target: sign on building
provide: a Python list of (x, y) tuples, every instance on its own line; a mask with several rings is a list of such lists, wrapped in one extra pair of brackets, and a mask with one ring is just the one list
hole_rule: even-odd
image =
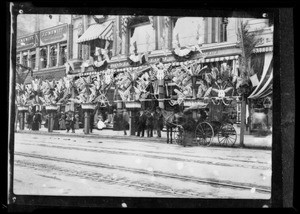
[(17, 47), (16, 45), (17, 51), (20, 51), (33, 48), (37, 47), (39, 42), (39, 35), (40, 34), (36, 33), (31, 35), (23, 37), (17, 39)]
[(48, 45), (49, 44), (55, 43), (67, 40), (68, 25), (66, 24), (64, 25), (62, 25), (54, 27), (53, 28), (41, 31), (40, 32), (40, 46)]

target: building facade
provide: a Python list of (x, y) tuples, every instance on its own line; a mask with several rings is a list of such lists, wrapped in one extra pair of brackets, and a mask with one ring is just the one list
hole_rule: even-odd
[[(100, 72), (106, 72), (111, 69), (116, 73), (125, 72), (151, 70), (152, 66), (160, 63), (169, 68), (185, 65), (195, 62), (210, 68), (215, 67), (221, 68), (224, 64), (230, 67), (230, 72), (238, 76), (237, 70), (239, 59), (242, 53), (238, 35), (241, 22), (247, 21), (251, 30), (259, 32), (261, 41), (254, 51), (261, 54), (265, 61), (256, 73), (262, 73), (258, 78), (263, 83), (257, 86), (261, 88), (251, 97), (253, 103), (249, 102), (249, 106), (256, 102), (260, 98), (268, 96), (266, 89), (271, 90), (270, 79), (264, 80), (264, 78), (269, 77), (266, 73), (270, 66), (270, 59), (273, 49), (273, 32), (272, 23), (267, 19), (245, 19), (229, 17), (181, 17), (159, 16), (119, 16), (87, 15), (69, 15), (62, 24), (57, 24), (45, 29), (35, 28), (35, 32), (25, 36), (18, 37), (17, 46), (17, 62), (33, 69), (33, 76), (26, 79), (25, 83), (29, 83), (32, 78), (53, 79), (58, 79), (64, 76), (72, 76), (76, 78), (83, 76), (95, 75)], [(173, 92), (177, 85), (166, 79), (161, 90), (149, 89), (159, 99), (149, 99), (150, 103), (144, 100), (142, 108), (157, 106), (167, 109), (172, 109), (168, 100), (178, 96)], [(121, 109), (125, 107), (124, 102), (113, 85), (108, 96), (114, 108)], [(240, 105), (238, 100), (234, 105), (236, 116), (236, 122), (240, 122)], [(196, 95), (201, 82), (197, 79), (194, 86)], [(36, 25), (41, 25), (42, 19)], [(59, 23), (63, 19), (58, 17)], [(252, 110), (248, 110), (248, 116)]]

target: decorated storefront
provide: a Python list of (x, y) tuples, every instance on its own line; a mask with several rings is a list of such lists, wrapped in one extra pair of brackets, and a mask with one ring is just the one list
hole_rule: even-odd
[(259, 36), (259, 41), (254, 51), (252, 62), (253, 68), (255, 74), (251, 76), (251, 80), (253, 88), (252, 92), (248, 95), (249, 111), (249, 116), (248, 120), (250, 132), (258, 132), (262, 134), (267, 134), (271, 131), (272, 127), (272, 99), (273, 77), (273, 28), (266, 28)]

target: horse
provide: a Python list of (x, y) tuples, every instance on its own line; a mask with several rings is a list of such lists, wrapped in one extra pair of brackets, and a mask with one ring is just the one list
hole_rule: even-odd
[(178, 112), (174, 113), (173, 111), (167, 111), (163, 109), (161, 111), (164, 119), (164, 123), (166, 127), (167, 131), (167, 143), (168, 143), (172, 144), (172, 140), (173, 128), (176, 128), (179, 122), (181, 117), (182, 117), (182, 113)]

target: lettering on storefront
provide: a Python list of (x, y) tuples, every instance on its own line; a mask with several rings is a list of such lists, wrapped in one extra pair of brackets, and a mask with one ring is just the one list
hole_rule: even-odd
[(38, 34), (34, 34), (29, 36), (28, 36), (17, 39), (17, 47), (16, 45), (17, 51), (18, 51), (26, 49), (34, 48), (38, 46), (39, 39), (39, 35)]
[(273, 33), (267, 33), (269, 34), (259, 35), (258, 38), (258, 45), (257, 43), (256, 47), (265, 46), (272, 46), (273, 44)]
[(62, 25), (64, 26), (58, 26), (54, 28), (47, 30), (41, 31), (40, 34), (40, 44), (41, 46), (53, 43), (56, 43), (62, 41), (67, 40), (67, 25)]

